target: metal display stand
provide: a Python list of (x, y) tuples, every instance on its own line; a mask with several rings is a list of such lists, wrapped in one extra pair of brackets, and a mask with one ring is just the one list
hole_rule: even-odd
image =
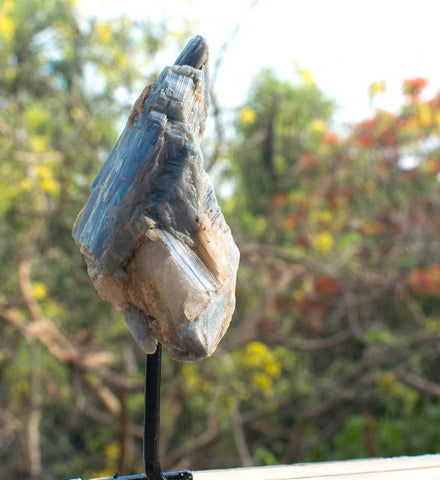
[[(168, 472), (164, 473), (161, 471), (159, 459), (159, 438), (160, 416), (160, 394), (161, 372), (161, 361), (162, 345), (158, 342), (157, 348), (154, 354), (147, 354), (145, 368), (145, 403), (144, 426), (144, 461), (146, 476), (149, 480), (192, 480), (193, 476), (189, 470), (184, 470), (176, 472)], [(146, 478), (144, 477), (133, 477), (136, 478)]]
[[(145, 389), (144, 412), (144, 439), (143, 446), (145, 473), (125, 476), (120, 476), (118, 471), (113, 477), (104, 478), (94, 480), (182, 480), (193, 480), (193, 476), (190, 470), (185, 470), (169, 472), (162, 472), (159, 459), (159, 441), (160, 419), (160, 395), (161, 373), (161, 364), (162, 344), (158, 343), (155, 353), (146, 355), (145, 368)], [(80, 478), (70, 480), (81, 480)]]
[[(179, 361), (199, 360), (212, 354), (230, 322), (235, 301), (234, 296), (239, 253), (217, 202), (213, 188), (204, 169), (200, 145), (209, 105), (208, 47), (204, 37), (195, 36), (184, 48), (173, 66), (165, 68), (154, 84), (146, 87), (134, 105), (126, 126), (117, 143), (92, 184), (90, 197), (75, 221), (73, 236), (84, 255), (90, 271), (96, 270), (119, 284), (121, 272), (125, 272), (123, 284), (114, 296), (113, 281), (93, 283), (99, 295), (124, 313), (127, 322), (143, 351), (150, 351), (151, 344), (145, 341), (152, 335), (145, 320), (154, 316), (158, 326), (154, 338), (174, 345), (173, 358)], [(145, 385), (144, 454), (145, 473), (127, 476), (114, 475), (106, 480), (193, 480), (190, 470), (162, 473), (159, 460), (161, 357), (162, 345), (158, 342), (155, 353), (146, 355)], [(157, 256), (155, 249), (149, 249), (152, 239), (161, 253), (160, 260), (174, 266), (167, 273), (166, 289), (159, 267), (143, 272), (144, 266)], [(175, 298), (176, 319), (152, 305), (170, 300), (176, 290), (182, 292)], [(186, 304), (202, 296), (210, 301), (194, 313), (187, 313)], [(195, 243), (205, 254), (183, 246)], [(225, 252), (226, 258), (217, 264), (217, 252)], [(154, 288), (138, 288), (138, 284), (153, 282)], [(203, 231), (198, 241), (190, 237)], [(130, 273), (126, 267), (131, 261), (134, 266)], [(149, 298), (156, 289), (158, 298)], [(133, 305), (143, 305), (144, 309), (138, 309)]]
[(160, 419), (160, 395), (161, 373), (161, 361), (162, 347), (159, 342), (155, 353), (146, 355), (145, 370), (145, 392), (144, 415), (144, 445), (143, 443), (145, 473), (136, 475), (120, 476), (117, 474), (112, 478), (120, 480), (193, 480), (192, 473), (188, 470), (184, 470), (173, 472), (162, 472), (159, 459), (159, 441)]

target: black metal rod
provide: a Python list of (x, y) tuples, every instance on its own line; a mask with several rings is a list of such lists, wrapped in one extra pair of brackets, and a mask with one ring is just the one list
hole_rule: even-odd
[(163, 473), (160, 466), (159, 457), (159, 440), (160, 418), (160, 394), (161, 372), (161, 359), (162, 347), (159, 342), (157, 348), (154, 354), (147, 354), (145, 362), (145, 390), (144, 413), (144, 457), (145, 473), (136, 475), (120, 476), (118, 472), (113, 476), (103, 480), (193, 480), (193, 476), (191, 470), (185, 470)]
[(149, 480), (166, 480), (160, 468), (159, 453), (159, 438), (160, 416), (160, 393), (161, 371), (161, 358), (162, 346), (158, 341), (157, 349), (154, 354), (146, 354), (145, 378), (145, 400), (144, 423), (144, 462), (146, 474)]
[(193, 480), (192, 473), (188, 470), (184, 470), (176, 472), (169, 472), (163, 473), (160, 466), (159, 453), (160, 408), (161, 361), (162, 347), (159, 342), (155, 353), (146, 355), (145, 370), (145, 388), (144, 431), (144, 455), (145, 475), (138, 475), (118, 477), (121, 480), (178, 480)]

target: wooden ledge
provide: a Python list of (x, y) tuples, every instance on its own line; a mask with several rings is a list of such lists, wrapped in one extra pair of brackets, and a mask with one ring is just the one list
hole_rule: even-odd
[(440, 480), (440, 455), (424, 455), (412, 457), (374, 458), (329, 462), (273, 466), (202, 471), (193, 472), (194, 480), (297, 480), (301, 479), (328, 480), (371, 480), (375, 479), (392, 480)]
[[(242, 468), (216, 470), (196, 471), (192, 472), (194, 480), (333, 480), (440, 480), (440, 454), (409, 457), (377, 458), (362, 459), (328, 462)], [(133, 476), (119, 476), (119, 480), (129, 480), (134, 477), (139, 479), (139, 475)], [(116, 477), (107, 477), (93, 480), (112, 480)]]

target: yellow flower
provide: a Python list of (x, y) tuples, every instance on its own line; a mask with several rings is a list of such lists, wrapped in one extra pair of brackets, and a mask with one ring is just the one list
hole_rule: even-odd
[(382, 81), (377, 81), (373, 83), (369, 86), (369, 93), (372, 98), (376, 96), (377, 94), (382, 93), (385, 91), (386, 87), (385, 81), (381, 80)]
[(430, 127), (433, 122), (433, 117), (432, 112), (430, 108), (427, 104), (421, 104), (419, 108), (419, 119), (422, 126), (423, 127)]
[(326, 223), (331, 221), (334, 217), (334, 215), (332, 211), (328, 210), (323, 210), (314, 212), (310, 215), (310, 220), (313, 222), (324, 222)]
[(33, 285), (33, 295), (36, 300), (44, 300), (47, 296), (47, 288), (45, 284), (41, 282), (35, 282)]
[(5, 13), (8, 13), (12, 11), (14, 6), (14, 0), (4, 0), (3, 3), (2, 7), (0, 9), (2, 11)]
[(48, 147), (47, 144), (47, 140), (45, 136), (39, 135), (34, 135), (30, 140), (31, 145), (34, 150), (34, 151), (39, 153), (47, 151)]
[(316, 249), (321, 252), (327, 252), (333, 248), (334, 243), (334, 239), (331, 233), (326, 231), (321, 233), (320, 233), (314, 238), (313, 243)]
[(325, 122), (321, 119), (315, 119), (309, 124), (310, 130), (314, 133), (321, 134), (325, 132), (327, 127)]
[(57, 182), (52, 178), (42, 179), (41, 186), (43, 190), (43, 191), (51, 195), (57, 195), (59, 192), (59, 186)]
[(266, 373), (270, 375), (272, 377), (277, 377), (280, 375), (281, 371), (281, 365), (274, 357), (272, 361), (268, 362), (265, 367), (265, 369)]
[[(27, 123), (31, 129), (35, 129), (50, 122), (51, 121), (51, 117), (47, 110), (44, 109), (43, 105), (31, 105), (27, 107), (24, 113), (24, 117)], [(41, 143), (45, 142), (44, 137), (39, 137), (37, 141)]]
[(32, 187), (32, 183), (29, 178), (23, 178), (19, 183), (19, 188), (23, 191), (30, 191)]
[(261, 390), (264, 394), (269, 394), (272, 388), (272, 381), (271, 377), (261, 372), (259, 372), (254, 375), (252, 380), (255, 386)]
[(267, 346), (263, 343), (258, 341), (251, 341), (246, 347), (246, 354), (250, 356), (261, 356), (265, 355), (268, 351), (268, 350)]
[(4, 38), (8, 40), (11, 39), (14, 33), (15, 27), (13, 19), (8, 16), (4, 14), (0, 14), (0, 35)]
[(119, 69), (123, 70), (128, 68), (128, 67), (130, 63), (128, 58), (127, 55), (123, 54), (119, 54), (116, 59), (118, 64)]
[(96, 31), (98, 35), (103, 43), (107, 43), (110, 42), (112, 35), (112, 30), (110, 24), (106, 23), (101, 23), (96, 26)]
[(302, 81), (304, 85), (309, 86), (313, 86), (315, 83), (314, 79), (312, 75), (309, 70), (303, 68), (299, 70), (299, 73)]
[(257, 115), (255, 111), (251, 108), (249, 107), (244, 107), (240, 113), (240, 121), (245, 125), (251, 125), (255, 123), (257, 119)]
[(53, 175), (51, 167), (47, 164), (37, 165), (37, 171), (41, 189), (50, 195), (55, 196), (59, 194), (60, 190), (60, 185)]

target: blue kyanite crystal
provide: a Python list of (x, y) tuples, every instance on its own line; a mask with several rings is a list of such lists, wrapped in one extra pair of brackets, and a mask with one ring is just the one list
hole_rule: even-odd
[(209, 102), (208, 71), (208, 48), (204, 39), (198, 35), (188, 43), (173, 66), (164, 68), (155, 84), (147, 86), (134, 106), (126, 126), (110, 155), (93, 182), (89, 199), (76, 220), (73, 235), (86, 259), (89, 274), (101, 298), (110, 302), (121, 311), (134, 337), (147, 354), (154, 352), (157, 340), (168, 347), (170, 356), (178, 360), (196, 360), (211, 355), (227, 329), (235, 306), (235, 282), (239, 259), (239, 253), (219, 207), (209, 178), (203, 167), (203, 159), (200, 147)]

